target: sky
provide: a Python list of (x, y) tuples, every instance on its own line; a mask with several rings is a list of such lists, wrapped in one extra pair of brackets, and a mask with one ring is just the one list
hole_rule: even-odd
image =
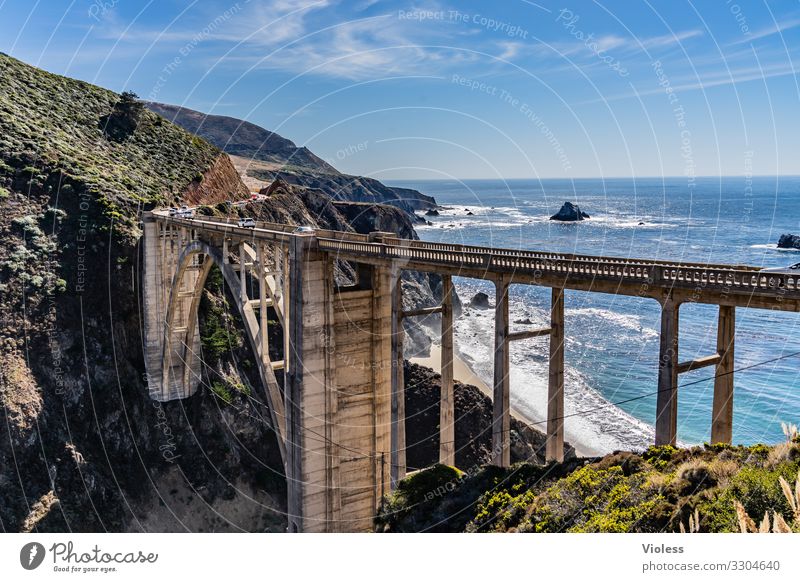
[(132, 90), (140, 97), (251, 121), (306, 146), (342, 171), (384, 179), (551, 178), (800, 174), (800, 86), (794, 64), (800, 57), (800, 3), (796, 1), (560, 1), (504, 0), (500, 1), (264, 0), (143, 1), (123, 0), (0, 0), (0, 51), (50, 71), (85, 80), (117, 91)]

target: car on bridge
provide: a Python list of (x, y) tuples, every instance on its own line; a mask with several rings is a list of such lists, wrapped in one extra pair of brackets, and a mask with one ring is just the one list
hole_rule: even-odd
[(241, 218), (238, 222), (238, 227), (245, 228), (255, 228), (256, 224), (256, 221), (252, 218)]
[(314, 232), (315, 229), (313, 227), (306, 225), (301, 225), (303, 226), (299, 226), (292, 232), (297, 233), (309, 233)]
[(796, 263), (788, 266), (765, 268), (761, 268), (760, 272), (765, 273), (786, 274), (791, 275), (800, 275), (800, 263)]
[(194, 210), (184, 204), (176, 213), (175, 217), (179, 218), (190, 219), (194, 217)]

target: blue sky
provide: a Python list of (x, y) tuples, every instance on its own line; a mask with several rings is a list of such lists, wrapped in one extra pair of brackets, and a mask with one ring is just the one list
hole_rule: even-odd
[(752, 1), (534, 2), (526, 0), (479, 2), (340, 0), (196, 1), (75, 0), (71, 2), (0, 1), (0, 50), (37, 66), (117, 90), (132, 89), (142, 97), (250, 120), (304, 145), (344, 171), (387, 179), (585, 177), (774, 174), (800, 174), (800, 84), (793, 66), (800, 53), (800, 3)]

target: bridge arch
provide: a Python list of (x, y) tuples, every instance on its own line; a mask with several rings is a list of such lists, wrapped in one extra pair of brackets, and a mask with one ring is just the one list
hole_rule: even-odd
[[(282, 461), (286, 464), (285, 422), (284, 403), (268, 352), (262, 349), (261, 334), (268, 332), (259, 325), (252, 304), (244, 301), (238, 290), (242, 281), (231, 264), (223, 260), (223, 253), (217, 248), (201, 240), (192, 240), (178, 254), (176, 269), (172, 279), (164, 321), (162, 359), (162, 381), (165, 386), (175, 379), (176, 358), (180, 382), (187, 388), (192, 380), (193, 365), (199, 362), (199, 352), (192, 347), (196, 333), (200, 300), (211, 268), (215, 265), (220, 269), (225, 284), (231, 292), (239, 314), (243, 322), (250, 346), (258, 361), (259, 376), (264, 387), (271, 419), (279, 446)], [(188, 291), (182, 289), (186, 273), (193, 267), (198, 267), (198, 274)], [(191, 293), (191, 301), (188, 309), (181, 309), (181, 304), (186, 298), (184, 293)], [(199, 265), (194, 263), (198, 255), (204, 257)], [(175, 337), (176, 333), (183, 338), (176, 346)]]

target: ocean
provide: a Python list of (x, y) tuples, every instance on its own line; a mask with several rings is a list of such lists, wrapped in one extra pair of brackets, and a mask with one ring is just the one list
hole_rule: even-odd
[[(779, 266), (800, 262), (800, 252), (778, 250), (775, 244), (782, 233), (800, 233), (800, 177), (729, 177), (721, 178), (684, 178), (540, 180), (394, 181), (390, 185), (414, 188), (434, 197), (446, 209), (416, 230), (421, 238), (430, 241), (623, 257), (755, 265), (760, 267)], [(565, 406), (565, 437), (604, 453), (617, 449), (639, 450), (653, 443), (660, 309), (655, 300), (575, 291), (566, 291)], [(800, 351), (800, 314), (738, 308), (737, 313), (735, 368), (754, 366), (735, 375), (734, 444), (775, 443), (784, 439), (780, 422), (800, 423), (799, 356), (767, 364), (758, 363)], [(545, 420), (548, 350), (546, 337), (514, 342), (511, 349), (511, 406), (538, 423)], [(455, 323), (455, 340), (459, 353), (485, 382), (492, 383), (493, 310), (468, 309)], [(679, 389), (678, 440), (684, 445), (709, 441), (713, 384), (709, 379)], [(716, 346), (717, 307), (692, 304), (681, 306), (679, 359), (683, 361), (714, 353)], [(511, 322), (529, 319), (539, 327), (548, 324), (549, 289), (524, 285), (511, 286)], [(557, 223), (547, 219), (569, 199), (592, 217), (580, 223)], [(494, 286), (485, 282), (459, 278), (454, 283), (465, 305), (478, 290), (493, 296)], [(679, 385), (714, 376), (713, 367), (679, 375)]]

